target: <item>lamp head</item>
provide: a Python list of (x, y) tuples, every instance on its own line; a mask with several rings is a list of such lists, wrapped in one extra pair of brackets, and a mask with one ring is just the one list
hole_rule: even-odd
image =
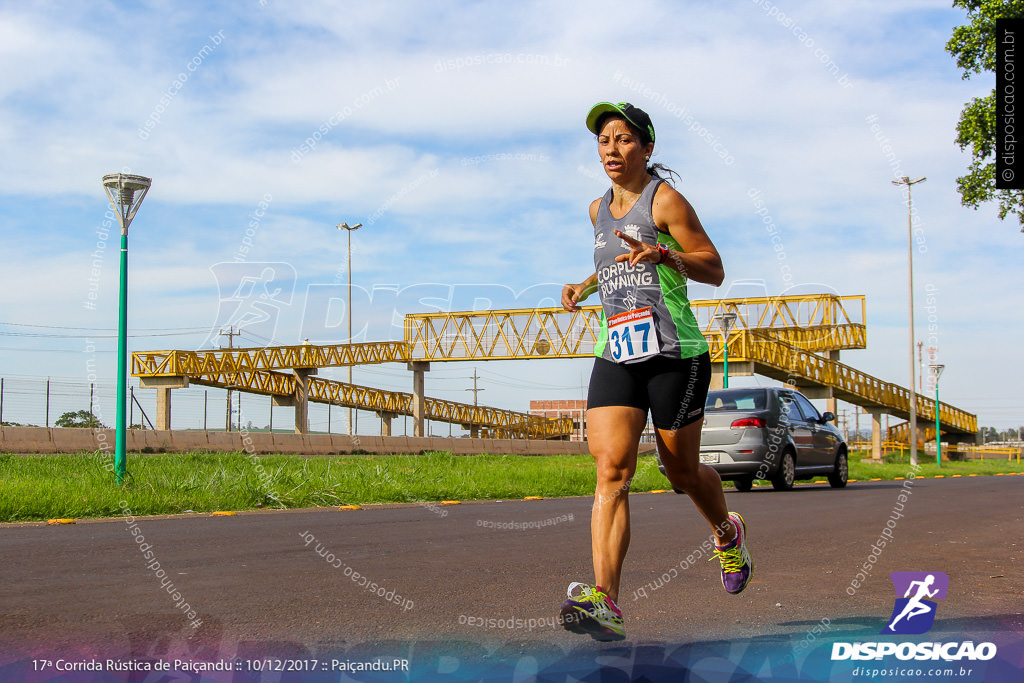
[(905, 185), (909, 186), (927, 180), (927, 177), (921, 177), (912, 181), (908, 176), (903, 176), (899, 179), (890, 181), (895, 185)]
[(727, 334), (737, 319), (737, 313), (730, 311), (728, 312), (721, 312), (714, 315), (714, 318), (718, 323), (723, 332)]
[(138, 175), (118, 173), (103, 175), (102, 183), (109, 200), (117, 212), (122, 234), (126, 234), (129, 226), (149, 190), (152, 182), (150, 178)]

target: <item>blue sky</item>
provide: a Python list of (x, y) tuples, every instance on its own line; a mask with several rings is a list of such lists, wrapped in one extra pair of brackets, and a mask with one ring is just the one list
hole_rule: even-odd
[[(131, 231), (130, 349), (196, 348), (214, 338), (229, 308), (217, 264), (233, 261), (248, 234), (247, 269), (273, 262), (285, 284), (273, 318), (236, 343), (342, 341), (339, 310), (318, 308), (316, 295), (345, 280), (345, 236), (333, 227), (340, 222), (365, 224), (353, 237), (353, 283), (375, 297), (355, 312), (369, 340), (401, 337), (394, 316), (441, 307), (535, 305), (593, 271), (587, 204), (608, 187), (583, 120), (593, 102), (628, 100), (650, 112), (659, 136), (654, 158), (680, 172), (679, 189), (689, 198), (725, 259), (726, 281), (722, 288), (692, 287), (692, 298), (781, 291), (788, 285), (867, 296), (868, 349), (843, 353), (843, 361), (888, 381), (907, 383), (906, 207), (893, 179), (892, 158), (904, 174), (929, 178), (913, 190), (923, 245), (914, 255), (919, 339), (927, 337), (928, 314), (934, 315), (944, 400), (978, 414), (982, 424), (1006, 427), (1024, 422), (1021, 363), (979, 362), (979, 354), (1011, 359), (1024, 325), (1013, 312), (1022, 287), (1019, 227), (997, 220), (995, 206), (976, 211), (961, 207), (954, 183), (969, 161), (952, 140), (963, 103), (992, 89), (991, 75), (964, 81), (943, 46), (964, 13), (937, 1), (770, 2), (766, 0), (603, 2), (300, 3), (268, 0), (215, 5), (194, 2), (0, 3), (0, 177), (0, 231), (6, 251), (0, 376), (84, 382), (86, 334), (94, 338), (101, 383), (114, 377), (116, 324), (117, 270), (115, 230), (103, 248), (94, 309), (84, 307), (107, 203), (100, 185), (102, 175), (124, 169), (155, 179)], [(434, 364), (426, 382), (429, 395), (467, 401), (476, 366), (484, 403), (525, 410), (530, 398), (579, 398), (589, 361), (539, 361), (524, 363)], [(356, 369), (356, 382), (409, 391), (410, 374), (398, 365)], [(751, 195), (756, 191), (785, 244), (784, 272)], [(197, 399), (182, 400), (173, 426), (196, 426)], [(3, 418), (16, 419), (17, 401), (9, 401)], [(314, 429), (327, 419), (313, 411)]]

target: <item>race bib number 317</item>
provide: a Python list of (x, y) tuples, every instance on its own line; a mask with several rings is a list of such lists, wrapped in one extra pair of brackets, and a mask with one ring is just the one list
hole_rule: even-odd
[(645, 307), (638, 309), (618, 314), (608, 319), (609, 340), (611, 356), (617, 362), (622, 362), (644, 358), (655, 355), (661, 352), (650, 307)]

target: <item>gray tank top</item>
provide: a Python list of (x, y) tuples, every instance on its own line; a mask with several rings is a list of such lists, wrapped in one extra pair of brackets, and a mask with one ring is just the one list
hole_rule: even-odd
[(610, 188), (600, 202), (595, 223), (594, 259), (603, 311), (601, 332), (595, 350), (596, 355), (615, 362), (636, 362), (644, 358), (629, 359), (643, 341), (638, 330), (630, 330), (632, 337), (623, 341), (621, 334), (609, 333), (608, 319), (623, 314), (649, 307), (660, 355), (676, 359), (693, 357), (707, 351), (707, 345), (690, 308), (686, 292), (686, 277), (671, 267), (642, 262), (632, 267), (626, 262), (616, 262), (614, 258), (629, 251), (628, 244), (614, 234), (614, 229), (649, 244), (662, 243), (674, 251), (684, 251), (670, 234), (659, 231), (654, 221), (652, 212), (654, 196), (663, 180), (652, 177), (630, 210), (621, 219), (615, 219), (608, 208), (613, 195)]

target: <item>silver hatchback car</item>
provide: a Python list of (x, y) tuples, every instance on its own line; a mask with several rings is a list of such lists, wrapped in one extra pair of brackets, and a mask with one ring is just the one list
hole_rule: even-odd
[(795, 480), (824, 475), (832, 487), (839, 488), (846, 486), (848, 475), (847, 447), (838, 429), (830, 423), (836, 417), (830, 412), (821, 414), (801, 392), (784, 387), (711, 390), (707, 396), (700, 448), (700, 462), (714, 468), (724, 480), (732, 480), (738, 491), (749, 491), (756, 479), (768, 479), (776, 490), (791, 490)]

